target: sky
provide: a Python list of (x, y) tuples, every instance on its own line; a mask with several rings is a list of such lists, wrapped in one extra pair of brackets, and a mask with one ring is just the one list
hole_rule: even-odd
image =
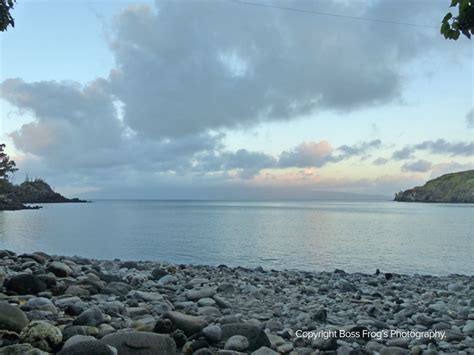
[(464, 37), (450, 42), (439, 35), (439, 23), (448, 10), (449, 0), (360, 1), (334, 0), (321, 1), (287, 0), (94, 1), (72, 0), (51, 1), (21, 0), (13, 10), (16, 26), (0, 34), (0, 138), (19, 169), (11, 179), (18, 184), (27, 177), (44, 179), (63, 194), (91, 198), (208, 199), (304, 199), (376, 195), (391, 196), (397, 191), (419, 185), (442, 174), (474, 168), (473, 43)]

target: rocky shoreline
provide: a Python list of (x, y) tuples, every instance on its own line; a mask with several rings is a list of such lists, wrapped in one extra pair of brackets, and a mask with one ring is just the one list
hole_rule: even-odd
[[(388, 273), (348, 274), (341, 270), (331, 272), (277, 271), (273, 270), (204, 266), (174, 265), (170, 263), (99, 260), (76, 257), (51, 256), (41, 252), (20, 255), (0, 249), (0, 354), (140, 354), (194, 354), (198, 355), (215, 354), (225, 355), (248, 354), (260, 355), (283, 354), (301, 355), (312, 354), (433, 354), (452, 353), (469, 354), (474, 352), (474, 277), (462, 275), (439, 276), (401, 275)], [(398, 336), (385, 336), (388, 331), (398, 331)]]

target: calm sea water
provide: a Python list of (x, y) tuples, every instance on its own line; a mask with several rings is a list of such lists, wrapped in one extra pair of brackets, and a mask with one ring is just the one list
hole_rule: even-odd
[(474, 232), (474, 205), (422, 204), (411, 204), (391, 202), (280, 202), (142, 201), (97, 201), (89, 204), (46, 204), (41, 210), (6, 212), (0, 212), (0, 249), (6, 248), (19, 252), (43, 251), (56, 254), (127, 260), (162, 260), (178, 263), (239, 266), (320, 271), (341, 268), (347, 271), (372, 273), (377, 268), (387, 272), (442, 274), (454, 273), (473, 274)]

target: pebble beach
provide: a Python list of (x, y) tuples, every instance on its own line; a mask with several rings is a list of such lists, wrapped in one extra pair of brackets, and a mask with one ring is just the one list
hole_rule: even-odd
[(164, 262), (105, 260), (50, 255), (40, 252), (20, 255), (8, 250), (0, 250), (0, 354), (135, 354), (139, 355), (158, 354), (234, 355), (241, 354), (265, 355), (278, 354), (304, 355), (315, 354), (474, 354), (474, 276), (460, 275), (439, 276), (421, 275), (401, 275), (384, 271), (368, 270), (367, 274), (347, 273), (342, 270), (319, 272), (219, 266), (177, 265)]

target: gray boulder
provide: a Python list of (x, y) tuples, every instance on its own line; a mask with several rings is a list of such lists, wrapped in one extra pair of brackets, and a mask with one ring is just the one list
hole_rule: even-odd
[(72, 269), (67, 265), (61, 262), (54, 261), (49, 264), (47, 269), (58, 277), (66, 277), (68, 276), (72, 273)]
[(28, 320), (24, 312), (20, 309), (5, 302), (0, 302), (0, 329), (13, 331), (19, 333), (20, 333), (23, 328), (28, 324)]
[(204, 317), (188, 315), (180, 312), (175, 311), (165, 312), (162, 318), (171, 320), (171, 321), (176, 328), (181, 330), (188, 336), (190, 336), (201, 331), (208, 324)]
[(97, 326), (104, 322), (105, 320), (104, 316), (101, 310), (97, 307), (93, 307), (81, 313), (74, 321), (73, 324), (74, 325)]
[(232, 323), (228, 324), (221, 325), (222, 333), (222, 338), (225, 342), (231, 337), (235, 335), (240, 335), (245, 337), (249, 340), (249, 345), (247, 351), (254, 351), (258, 349), (263, 346), (271, 347), (270, 341), (264, 331), (258, 326), (253, 324), (239, 323)]
[(117, 349), (118, 353), (121, 355), (176, 355), (176, 345), (173, 339), (166, 335), (144, 332), (128, 331), (111, 334), (104, 336), (100, 341)]
[(249, 347), (249, 343), (248, 339), (244, 336), (238, 335), (234, 335), (229, 338), (226, 342), (224, 348), (225, 350), (244, 351)]
[(113, 355), (117, 354), (116, 349), (100, 341), (96, 340), (89, 340), (85, 341), (81, 341), (68, 346), (65, 345), (62, 350), (57, 355)]

